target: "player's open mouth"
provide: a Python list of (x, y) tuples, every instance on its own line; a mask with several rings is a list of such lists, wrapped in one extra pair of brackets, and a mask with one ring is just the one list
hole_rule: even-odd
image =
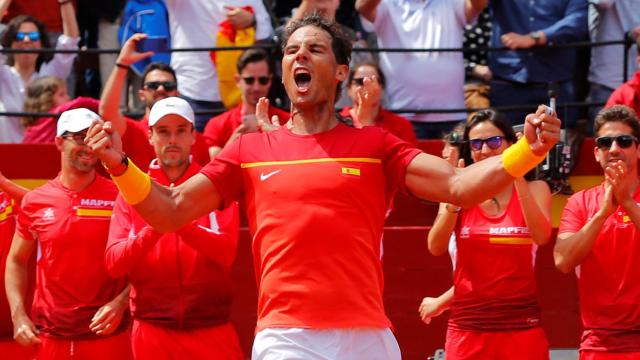
[(297, 69), (294, 73), (294, 80), (298, 89), (298, 91), (302, 92), (306, 92), (309, 89), (311, 81), (311, 74), (305, 69)]

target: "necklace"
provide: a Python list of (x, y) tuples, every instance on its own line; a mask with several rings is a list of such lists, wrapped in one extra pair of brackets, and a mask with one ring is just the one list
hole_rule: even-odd
[(496, 197), (492, 197), (491, 200), (495, 205), (497, 209), (497, 212), (501, 211), (500, 210), (500, 204)]

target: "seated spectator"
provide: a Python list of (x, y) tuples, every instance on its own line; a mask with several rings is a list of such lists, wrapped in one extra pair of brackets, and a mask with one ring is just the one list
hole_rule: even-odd
[[(152, 56), (153, 52), (138, 53), (135, 46), (139, 40), (145, 38), (146, 34), (135, 34), (125, 42), (119, 55), (116, 64), (103, 89), (99, 111), (102, 118), (112, 122), (115, 128), (123, 138), (123, 146), (128, 155), (133, 159), (137, 156), (136, 164), (140, 164), (141, 169), (146, 170), (150, 161), (154, 159), (155, 155), (149, 141), (149, 127), (148, 118), (151, 107), (158, 101), (167, 97), (179, 95), (176, 75), (171, 66), (161, 63), (153, 63), (147, 66), (142, 76), (143, 88), (137, 92), (138, 97), (145, 105), (145, 116), (139, 121), (135, 121), (124, 116), (121, 112), (119, 107), (121, 94), (125, 84), (128, 71), (131, 65), (136, 61)], [(209, 155), (202, 134), (197, 133), (195, 137), (195, 143), (192, 149), (193, 160), (199, 164), (204, 165), (209, 162)]]
[(638, 37), (636, 41), (638, 45), (637, 50), (638, 48), (636, 60), (638, 70), (635, 72), (632, 79), (623, 84), (615, 90), (609, 98), (604, 108), (608, 108), (618, 104), (627, 106), (635, 110), (636, 114), (640, 114), (640, 37)]
[(371, 62), (359, 64), (351, 68), (348, 77), (348, 93), (354, 105), (353, 107), (345, 107), (341, 112), (341, 116), (350, 117), (356, 127), (369, 126), (378, 126), (385, 129), (401, 139), (415, 145), (417, 143), (416, 136), (410, 122), (405, 118), (388, 111), (382, 107), (381, 102), (386, 82), (385, 76), (377, 65)]
[[(424, 2), (405, 0), (358, 0), (355, 5), (361, 16), (365, 30), (375, 31), (378, 37), (378, 45), (382, 48), (460, 48), (463, 43), (463, 31), (466, 24), (471, 23), (486, 6), (487, 0), (430, 1)], [(393, 109), (449, 109), (464, 108), (464, 68), (462, 52), (383, 52), (379, 54), (381, 68), (388, 78), (387, 94), (389, 98), (389, 107)], [(412, 113), (405, 115), (413, 122), (418, 138), (439, 138), (446, 132), (450, 131), (457, 123), (466, 119), (466, 112), (457, 113)]]
[[(53, 76), (63, 79), (68, 77), (76, 54), (64, 54), (58, 53), (54, 55), (42, 53), (19, 53), (7, 55), (5, 64), (4, 57), (0, 55), (0, 111), (6, 111), (21, 112), (23, 107), (25, 89), (32, 80), (43, 76)], [(22, 15), (14, 18), (10, 21), (0, 41), (2, 47), (14, 49), (31, 49), (50, 48), (49, 37), (44, 25), (38, 20), (30, 16)], [(72, 2), (68, 1), (60, 4), (60, 11), (63, 19), (64, 33), (58, 38), (56, 49), (77, 49), (79, 38), (79, 33)], [(0, 142), (10, 142), (17, 143), (22, 141), (24, 134), (24, 129), (20, 123), (20, 117), (0, 117)]]
[[(590, 38), (592, 42), (615, 41), (623, 39), (628, 31), (632, 31), (637, 36), (640, 32), (640, 12), (637, 8), (638, 0), (590, 0), (589, 3), (593, 5), (589, 10), (589, 20)], [(621, 67), (624, 54), (623, 49), (624, 45), (597, 46), (591, 48), (591, 58), (588, 77), (589, 83), (589, 91), (588, 100), (600, 103), (605, 103), (615, 89), (623, 83), (623, 71)], [(628, 67), (626, 77), (632, 77), (637, 65), (632, 56), (627, 56)], [(589, 107), (589, 120), (593, 121), (602, 107)]]
[[(27, 86), (24, 108), (24, 112), (45, 112), (59, 114), (65, 111), (76, 108), (87, 108), (97, 113), (99, 101), (88, 97), (79, 97), (73, 100), (69, 99), (65, 82), (59, 78), (53, 77), (43, 77), (35, 80)], [(37, 117), (27, 116), (22, 119), (22, 123), (26, 128), (23, 143), (27, 144), (42, 143), (48, 143), (53, 144), (56, 135), (57, 117)]]
[[(232, 142), (242, 134), (259, 131), (255, 115), (257, 103), (259, 99), (267, 96), (272, 82), (273, 71), (272, 62), (265, 51), (260, 49), (249, 49), (244, 52), (238, 60), (237, 65), (238, 74), (236, 78), (237, 85), (241, 91), (241, 104), (230, 110), (210, 120), (204, 130), (204, 137), (209, 150), (210, 159), (213, 159), (227, 144)], [(289, 120), (289, 113), (269, 105), (269, 119), (276, 115), (282, 125)]]

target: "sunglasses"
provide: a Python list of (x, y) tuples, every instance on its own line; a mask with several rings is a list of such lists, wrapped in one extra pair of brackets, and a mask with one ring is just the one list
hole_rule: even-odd
[(604, 150), (610, 149), (614, 141), (618, 144), (619, 147), (625, 149), (630, 147), (633, 143), (637, 143), (638, 139), (634, 136), (630, 135), (620, 135), (618, 136), (603, 136), (596, 138), (596, 145), (599, 149)]
[(74, 142), (78, 145), (85, 145), (84, 141), (87, 135), (87, 132), (75, 133), (67, 132), (61, 136), (63, 138)]
[(504, 137), (502, 136), (494, 136), (484, 139), (470, 139), (469, 142), (471, 149), (476, 151), (480, 151), (485, 143), (486, 143), (490, 150), (494, 150), (498, 149), (502, 144)]
[(258, 77), (244, 77), (242, 78), (246, 85), (253, 85), (257, 78), (258, 83), (261, 85), (266, 85), (269, 83), (270, 79), (270, 77), (268, 76), (262, 76)]
[(163, 82), (153, 81), (152, 82), (148, 82), (144, 83), (144, 87), (151, 90), (155, 90), (159, 89), (160, 86), (163, 86), (164, 90), (167, 91), (173, 91), (177, 89), (177, 83), (174, 81), (167, 81)]
[(40, 39), (40, 33), (38, 32), (17, 32), (16, 35), (16, 40), (20, 41), (24, 41), (28, 37), (30, 42), (31, 41), (39, 41)]

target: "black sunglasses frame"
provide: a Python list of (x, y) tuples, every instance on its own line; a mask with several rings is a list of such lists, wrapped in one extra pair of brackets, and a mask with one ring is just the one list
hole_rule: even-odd
[(147, 89), (155, 91), (158, 90), (161, 85), (163, 87), (165, 91), (175, 91), (177, 88), (177, 82), (173, 81), (166, 81), (162, 82), (158, 81), (152, 81), (148, 82), (144, 82), (144, 88)]
[(606, 149), (606, 150), (610, 149), (614, 141), (617, 143), (620, 148), (625, 149), (631, 147), (633, 143), (638, 143), (638, 139), (632, 135), (619, 135), (617, 136), (603, 136), (596, 138), (596, 147), (602, 150)]
[(267, 85), (271, 79), (271, 77), (269, 76), (261, 76), (257, 77), (242, 77), (243, 80), (246, 85), (252, 85), (255, 83), (256, 79), (260, 85)]

